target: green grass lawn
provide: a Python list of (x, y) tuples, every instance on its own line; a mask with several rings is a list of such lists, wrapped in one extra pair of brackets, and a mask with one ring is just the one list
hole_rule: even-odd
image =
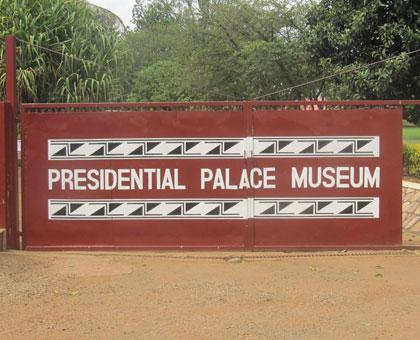
[(420, 144), (420, 127), (403, 127), (403, 143), (406, 144)]

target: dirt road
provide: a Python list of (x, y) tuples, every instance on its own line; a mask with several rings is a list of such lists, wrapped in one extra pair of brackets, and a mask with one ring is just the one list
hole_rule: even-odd
[[(416, 339), (420, 333), (420, 254), (412, 252), (396, 252), (391, 255), (380, 254), (356, 256), (351, 253), (315, 254), (250, 253), (167, 253), (156, 253), (88, 254), (11, 252), (0, 254), (0, 339), (226, 339)], [(246, 256), (227, 260), (220, 256)], [(264, 258), (251, 257), (261, 254)]]

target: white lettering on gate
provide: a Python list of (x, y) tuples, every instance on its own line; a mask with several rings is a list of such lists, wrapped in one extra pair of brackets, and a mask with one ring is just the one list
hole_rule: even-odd
[[(63, 190), (87, 191), (104, 190), (108, 191), (115, 190), (186, 190), (186, 185), (181, 184), (179, 169), (143, 168), (145, 169), (48, 169), (48, 187), (50, 191), (56, 188)], [(295, 167), (291, 168), (291, 189), (310, 188), (347, 189), (352, 188), (380, 188), (380, 167), (371, 168), (363, 167), (338, 166), (336, 167), (303, 167), (299, 169)], [(200, 190), (228, 190), (261, 189), (276, 189), (275, 167), (269, 167), (259, 168), (242, 169), (239, 176), (229, 168), (218, 168), (214, 169), (206, 168), (200, 169)]]
[(369, 167), (348, 167), (342, 166), (340, 167), (315, 167), (303, 167), (299, 173), (297, 167), (292, 167), (291, 176), (291, 184), (292, 188), (316, 188), (320, 187), (329, 188), (380, 188), (380, 167), (375, 167), (373, 174)]
[(213, 174), (211, 170), (211, 169), (206, 168), (202, 168), (201, 171), (201, 189), (204, 190), (205, 188), (205, 183), (211, 181), (213, 178)]
[[(167, 169), (146, 168), (142, 169), (48, 169), (48, 187), (50, 191), (56, 188), (63, 190), (87, 191), (104, 190), (106, 191), (117, 190), (127, 191), (128, 190), (186, 190), (186, 185), (180, 183), (180, 178), (179, 169)], [(276, 184), (275, 167), (242, 169), (239, 178), (237, 175), (233, 176), (231, 168), (218, 168), (214, 169), (202, 168), (200, 174), (200, 186), (201, 190), (215, 189), (225, 190), (262, 189), (276, 189)]]
[(52, 190), (53, 188), (53, 183), (55, 183), (59, 181), (60, 179), (60, 171), (56, 169), (48, 169), (48, 182), (49, 190)]
[(235, 190), (249, 189), (251, 188), (258, 189), (262, 188), (267, 189), (276, 189), (275, 179), (276, 181), (275, 173), (275, 168), (271, 167), (269, 168), (251, 168), (248, 173), (248, 169), (242, 169), (240, 179), (238, 183), (233, 183), (231, 173), (231, 169), (227, 168), (223, 169), (217, 168), (214, 170), (206, 168), (201, 168), (201, 180), (200, 184), (201, 190), (205, 190), (211, 187), (212, 189)]
[(74, 172), (74, 189), (77, 190), (86, 190), (86, 185), (83, 183), (86, 183), (86, 177), (82, 176), (86, 174), (86, 170), (84, 169), (75, 169)]
[(54, 186), (58, 186), (59, 190), (75, 190), (79, 191), (92, 190), (92, 191), (99, 190), (141, 190), (145, 189), (150, 190), (185, 190), (186, 186), (180, 183), (179, 169), (163, 169), (146, 168), (144, 169), (75, 169), (48, 169), (48, 186), (49, 190), (53, 190)]
[(88, 186), (89, 190), (98, 190), (100, 185), (100, 183), (97, 177), (99, 176), (99, 171), (95, 169), (93, 169), (87, 173), (87, 178), (90, 183)]

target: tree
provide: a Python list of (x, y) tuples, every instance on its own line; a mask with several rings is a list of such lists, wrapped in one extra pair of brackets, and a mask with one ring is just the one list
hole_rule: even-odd
[(185, 101), (190, 99), (187, 95), (182, 82), (183, 69), (182, 66), (173, 61), (163, 60), (142, 69), (137, 76), (135, 85), (129, 99), (131, 101)]
[(173, 60), (176, 62), (178, 52), (182, 47), (177, 45), (182, 44), (180, 37), (178, 25), (172, 24), (163, 25), (157, 24), (149, 28), (127, 33), (118, 45), (118, 58), (117, 73), (119, 77), (119, 83), (121, 87), (120, 95), (117, 99), (123, 101), (127, 100), (131, 95), (140, 71), (160, 61)]
[(135, 24), (137, 30), (147, 29), (156, 25), (163, 25), (168, 24), (172, 22), (176, 19), (176, 8), (179, 3), (175, 0), (154, 0), (145, 4), (143, 0), (136, 0), (133, 10), (133, 16), (132, 23)]
[(315, 3), (309, 12), (307, 19), (308, 25), (307, 48), (312, 57), (313, 66), (318, 69), (320, 74), (330, 74), (391, 57), (398, 56), (379, 65), (369, 68), (364, 68), (333, 79), (325, 83), (323, 91), (328, 97), (340, 99), (364, 99), (387, 98), (409, 99), (416, 98), (420, 92), (420, 54), (414, 55), (410, 57), (405, 53), (420, 48), (420, 2), (412, 0), (322, 0), (318, 3)]
[[(289, 0), (222, 0), (150, 0), (145, 5), (139, 0), (134, 10), (133, 21), (136, 25), (136, 32), (127, 35), (124, 49), (137, 72), (127, 73), (127, 79), (131, 79), (131, 84), (138, 83), (134, 78), (141, 74), (140, 70), (146, 68), (160, 60), (171, 61), (183, 69), (179, 83), (188, 98), (199, 100), (218, 100), (250, 98), (272, 92), (282, 88), (292, 86), (307, 79), (310, 73), (307, 63), (308, 56), (303, 43), (304, 22), (307, 4), (297, 4)], [(309, 87), (304, 89), (285, 94), (269, 96), (268, 99), (293, 98), (301, 98), (315, 94), (317, 89)]]
[[(37, 102), (42, 101), (57, 102), (104, 101), (110, 98), (115, 80), (116, 49), (118, 40), (118, 34), (115, 28), (106, 24), (86, 2), (81, 0), (24, 0), (6, 1), (0, 0), (0, 40), (9, 33), (24, 41), (18, 41), (18, 85), (22, 102)], [(1, 63), (0, 70), (0, 85), (4, 86), (4, 67)], [(3, 59), (4, 50), (2, 46), (0, 50), (0, 59)], [(49, 51), (38, 46), (47, 47)]]
[[(189, 61), (195, 71), (190, 74), (193, 78), (194, 88), (198, 89), (199, 96), (205, 99), (226, 99), (232, 96), (238, 98), (252, 98), (276, 91), (283, 88), (292, 86), (304, 81), (311, 73), (306, 66), (308, 57), (303, 45), (304, 17), (306, 10), (306, 5), (297, 5), (289, 1), (280, 1), (262, 0), (252, 1), (238, 0), (240, 1), (206, 2), (204, 14), (200, 9), (189, 25), (189, 34), (192, 48), (192, 52)], [(293, 98), (297, 99), (312, 95), (315, 91), (310, 86), (304, 89), (284, 94), (268, 96), (267, 99)]]

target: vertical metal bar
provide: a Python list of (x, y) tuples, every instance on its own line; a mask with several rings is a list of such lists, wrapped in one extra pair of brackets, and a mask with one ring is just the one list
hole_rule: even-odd
[(17, 107), (17, 96), (16, 73), (16, 41), (14, 36), (8, 35), (5, 38), (5, 44), (6, 82), (5, 87), (6, 91), (5, 96), (6, 101), (9, 102), (15, 114)]
[(16, 78), (16, 42), (15, 37), (10, 35), (5, 37), (5, 47), (6, 91), (5, 95), (6, 103), (5, 127), (6, 153), (6, 228), (8, 232), (8, 247), (12, 249), (19, 249), (18, 207), (18, 173), (17, 150), (17, 123), (18, 101)]
[(20, 246), (24, 251), (26, 248), (26, 228), (23, 227), (27, 225), (24, 212), (28, 210), (25, 208), (25, 180), (27, 173), (25, 163), (25, 152), (27, 151), (26, 146), (26, 127), (27, 125), (25, 121), (27, 117), (25, 110), (22, 105), (19, 118), (20, 128), (21, 149), (20, 162), (20, 199), (18, 208), (20, 209), (20, 228), (21, 242)]

